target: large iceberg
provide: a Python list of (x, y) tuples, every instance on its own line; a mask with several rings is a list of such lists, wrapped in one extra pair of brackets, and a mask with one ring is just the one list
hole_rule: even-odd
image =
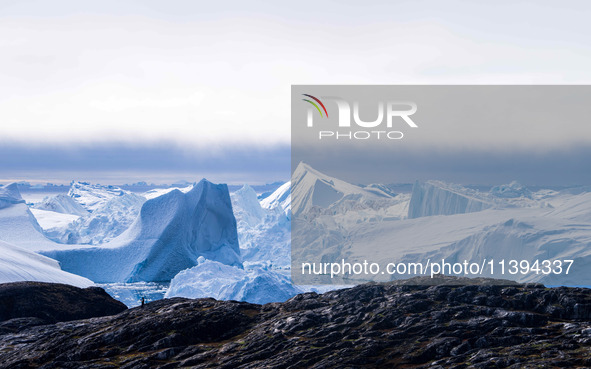
[(112, 241), (99, 247), (89, 247), (71, 246), (66, 250), (55, 250), (43, 253), (48, 256), (60, 261), (63, 269), (99, 282), (170, 281), (179, 271), (196, 266), (198, 256), (230, 265), (241, 266), (237, 230), (227, 186), (223, 184), (216, 185), (203, 179), (187, 193), (175, 190), (147, 201), (142, 205), (139, 215), (128, 230)]
[(303, 291), (292, 285), (291, 280), (286, 276), (271, 270), (266, 270), (258, 268), (251, 270), (246, 270), (236, 267), (209, 260), (200, 259), (200, 264), (192, 268), (180, 272), (172, 281), (165, 297), (178, 297), (197, 298), (212, 297), (219, 300), (230, 300), (245, 301), (260, 304), (284, 301)]
[(481, 211), (493, 207), (493, 203), (487, 201), (480, 197), (477, 191), (470, 190), (457, 185), (452, 185), (437, 181), (433, 181), (421, 182), (417, 181), (414, 185), (408, 210), (408, 218), (412, 219), (427, 216), (461, 214)]

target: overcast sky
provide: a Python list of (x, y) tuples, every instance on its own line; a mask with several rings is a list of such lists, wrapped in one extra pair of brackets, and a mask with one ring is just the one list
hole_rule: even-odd
[(245, 2), (165, 1), (4, 1), (0, 3), (0, 180), (16, 179), (65, 181), (75, 178), (118, 183), (135, 180), (168, 181), (206, 176), (215, 181), (260, 183), (289, 178), (290, 112), (290, 84), (591, 84), (591, 7), (584, 1), (390, 1), (361, 3), (357, 1)]

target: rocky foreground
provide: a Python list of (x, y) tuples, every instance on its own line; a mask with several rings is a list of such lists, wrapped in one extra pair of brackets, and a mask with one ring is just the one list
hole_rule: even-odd
[(191, 300), (179, 298), (158, 301), (111, 316), (41, 325), (25, 322), (25, 318), (11, 319), (15, 328), (23, 321), (22, 328), (0, 334), (0, 368), (176, 368), (180, 367), (265, 368), (349, 367), (354, 368), (392, 367), (407, 368), (510, 368), (591, 367), (591, 290), (578, 288), (545, 288), (539, 285), (521, 286), (455, 286), (363, 285), (320, 295), (312, 293), (299, 295), (286, 302), (263, 305), (207, 299)]

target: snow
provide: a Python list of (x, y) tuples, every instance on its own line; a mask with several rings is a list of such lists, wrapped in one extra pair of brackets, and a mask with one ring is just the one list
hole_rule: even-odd
[(57, 212), (32, 208), (30, 210), (45, 234), (52, 231), (56, 229), (60, 230), (66, 227), (70, 224), (81, 217), (77, 215), (68, 214)]
[(172, 191), (174, 190), (178, 190), (184, 193), (186, 193), (190, 191), (195, 185), (196, 184), (191, 184), (191, 185), (184, 187), (172, 187), (160, 189), (153, 189), (142, 194), (142, 196), (146, 199), (151, 199), (155, 198)]
[(292, 285), (291, 280), (286, 276), (274, 271), (261, 269), (246, 270), (233, 266), (226, 265), (215, 261), (200, 259), (199, 265), (181, 272), (173, 279), (165, 296), (166, 298), (177, 297), (199, 298), (206, 297), (212, 297), (219, 300), (230, 300), (245, 301), (258, 304), (284, 301), (302, 291)]
[(68, 284), (84, 288), (95, 284), (87, 279), (61, 270), (58, 262), (47, 257), (42, 256), (2, 241), (0, 241), (0, 283), (5, 283), (23, 281), (35, 281)]
[(232, 210), (228, 189), (225, 184), (215, 185), (203, 179), (187, 193), (174, 190), (145, 202), (141, 208), (139, 215), (129, 229), (110, 242), (99, 247), (63, 246), (66, 250), (55, 249), (43, 253), (61, 262), (64, 270), (89, 278), (97, 282), (154, 282), (171, 280), (179, 271), (195, 266), (198, 256), (230, 265), (241, 266), (236, 223)]
[(41, 202), (34, 205), (33, 208), (36, 209), (45, 210), (60, 213), (81, 216), (87, 215), (89, 212), (71, 197), (67, 195), (63, 194), (59, 194), (54, 196), (49, 197), (45, 197)]

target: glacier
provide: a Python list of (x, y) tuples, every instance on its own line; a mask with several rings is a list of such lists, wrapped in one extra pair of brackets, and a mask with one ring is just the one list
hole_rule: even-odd
[(237, 230), (227, 186), (223, 184), (216, 185), (204, 179), (186, 193), (174, 190), (144, 202), (137, 218), (128, 230), (108, 243), (99, 246), (61, 245), (63, 247), (43, 252), (43, 254), (59, 261), (64, 270), (86, 277), (96, 282), (155, 282), (171, 280), (179, 271), (195, 266), (199, 256), (230, 265), (241, 266)]

